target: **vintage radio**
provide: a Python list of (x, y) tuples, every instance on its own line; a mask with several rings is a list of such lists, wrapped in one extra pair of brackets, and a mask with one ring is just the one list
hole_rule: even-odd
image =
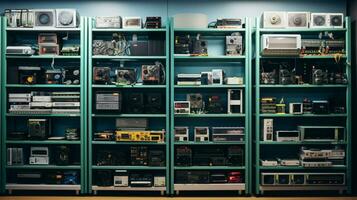
[(328, 84), (328, 75), (327, 70), (324, 70), (319, 68), (315, 66), (313, 66), (312, 73), (312, 84)]
[(69, 165), (70, 161), (70, 149), (69, 147), (64, 145), (60, 145), (55, 147), (54, 154), (53, 153), (52, 158), (55, 164), (58, 165)]
[(244, 177), (241, 172), (235, 171), (231, 172), (228, 172), (227, 177), (228, 183), (242, 183), (244, 181)]
[(23, 165), (24, 163), (23, 148), (15, 148), (11, 147), (13, 148), (7, 148), (7, 165)]
[(96, 107), (95, 107), (97, 111), (113, 111), (113, 110), (121, 112), (122, 106), (122, 94), (119, 92), (96, 92)]
[(339, 148), (333, 149), (313, 149), (311, 148), (309, 149), (305, 147), (301, 147), (300, 154), (300, 158), (303, 160), (308, 160), (325, 159), (334, 160), (341, 159), (345, 159), (345, 154), (346, 156), (345, 150)]
[(218, 173), (212, 172), (214, 173), (211, 173), (209, 179), (211, 184), (212, 183), (227, 183), (228, 181), (225, 173)]
[(261, 103), (261, 113), (268, 113), (275, 114), (276, 112), (276, 106), (277, 102), (275, 97), (263, 97), (263, 99), (262, 97), (260, 101)]
[(242, 85), (244, 83), (243, 78), (244, 77), (226, 77), (225, 80), (225, 84), (230, 85)]
[(150, 29), (156, 29), (161, 28), (161, 17), (156, 16), (152, 16), (150, 17), (146, 17), (145, 26), (145, 28)]
[(260, 160), (261, 166), (269, 166), (273, 167), (274, 166), (278, 166), (278, 161), (276, 160)]
[(45, 73), (45, 80), (46, 84), (61, 84), (63, 80), (63, 74), (62, 70), (46, 70)]
[(285, 104), (283, 99), (281, 99), (279, 103), (276, 104), (276, 114), (286, 114), (286, 104)]
[(79, 129), (77, 128), (66, 128), (65, 131), (64, 136), (65, 134), (65, 139), (68, 140), (77, 140), (81, 139), (79, 137)]
[(137, 79), (136, 71), (135, 69), (127, 68), (120, 68), (115, 71), (116, 75), (116, 83), (120, 85), (131, 85), (136, 83)]
[(313, 100), (312, 103), (312, 113), (315, 114), (329, 114), (330, 112), (330, 110), (329, 101), (325, 100)]
[(142, 27), (142, 21), (140, 17), (123, 17), (123, 24), (122, 28), (125, 29), (141, 29)]
[(153, 176), (150, 174), (132, 173), (131, 173), (129, 177), (129, 185), (132, 187), (152, 187), (153, 185)]
[(229, 146), (227, 150), (227, 165), (230, 166), (242, 166), (244, 163), (244, 151), (242, 147), (243, 146)]
[(209, 127), (194, 127), (194, 137), (196, 142), (205, 142), (209, 141)]
[(165, 154), (163, 150), (149, 150), (148, 161), (148, 165), (151, 166), (165, 166)]
[(336, 39), (332, 40), (326, 40), (325, 53), (328, 54), (344, 54), (346, 53), (345, 49), (345, 45), (346, 43), (344, 39)]
[(59, 28), (75, 28), (79, 26), (80, 22), (80, 18), (79, 14), (76, 9), (56, 9), (56, 27)]
[(306, 175), (305, 173), (305, 178), (306, 184), (311, 185), (345, 185), (345, 174), (343, 173), (307, 173)]
[(28, 137), (32, 139), (47, 139), (50, 134), (50, 123), (48, 119), (28, 119), (28, 125), (27, 123), (28, 129)]
[(295, 69), (293, 69), (291, 70), (286, 67), (281, 66), (279, 70), (279, 84), (285, 85), (290, 84), (294, 84), (295, 82)]
[(37, 29), (41, 29), (52, 28), (56, 27), (56, 13), (54, 9), (35, 9), (34, 11), (33, 9), (34, 15), (34, 28)]
[(164, 176), (154, 176), (154, 187), (165, 187), (166, 183), (166, 177)]
[(76, 85), (80, 84), (80, 71), (78, 67), (66, 67), (63, 71), (64, 78), (63, 79), (63, 83), (69, 85)]
[[(112, 41), (98, 40), (93, 40), (92, 45), (93, 52), (91, 53), (94, 55), (101, 55), (114, 56), (116, 51), (115, 47), (115, 43), (111, 42)], [(124, 48), (126, 48), (125, 44), (123, 47)], [(120, 53), (122, 50), (124, 49), (120, 49)], [(121, 44), (123, 43), (118, 43)]]
[(174, 110), (175, 114), (190, 114), (190, 101), (175, 101), (174, 104)]
[(115, 170), (113, 178), (114, 187), (128, 187), (129, 185), (129, 178), (127, 170)]
[(227, 106), (228, 110), (227, 112), (228, 114), (237, 113), (243, 113), (243, 90), (239, 89), (228, 89), (227, 93), (228, 99)]
[(114, 133), (111, 131), (103, 131), (101, 132), (95, 132), (93, 136), (93, 140), (102, 141), (110, 141), (114, 139)]
[(189, 34), (184, 36), (175, 36), (175, 38), (174, 51), (175, 55), (190, 55), (190, 54), (192, 50), (192, 39)]
[(116, 136), (116, 140), (117, 142), (130, 141), (143, 141), (158, 142), (162, 142), (164, 141), (164, 137), (165, 131), (138, 131), (132, 130), (126, 131), (122, 130), (124, 131), (115, 131)]
[(134, 40), (130, 41), (130, 56), (148, 56), (148, 51), (149, 47), (148, 46), (149, 44), (147, 40), (142, 40), (132, 39)]
[(148, 119), (146, 118), (117, 118), (116, 121), (116, 128), (119, 130), (141, 130), (143, 131), (147, 129), (148, 127)]
[(293, 34), (264, 34), (261, 37), (262, 49), (261, 49), (263, 57), (264, 56), (299, 56), (301, 48), (301, 35)]
[(189, 128), (187, 127), (174, 127), (174, 131), (175, 141), (182, 142), (184, 142), (189, 141)]
[(226, 36), (226, 55), (243, 55), (243, 36), (239, 33), (233, 33), (229, 36)]
[(48, 147), (31, 147), (30, 150), (29, 164), (35, 164), (35, 165), (39, 164), (44, 165), (48, 165), (49, 163), (49, 151)]
[(306, 114), (311, 114), (312, 112), (312, 101), (310, 99), (306, 98), (304, 98), (303, 101), (303, 113)]
[(243, 27), (243, 24), (242, 19), (236, 18), (224, 18), (220, 19), (217, 19), (216, 26), (216, 28), (221, 29), (227, 28), (230, 29), (239, 29)]
[(57, 38), (57, 34), (55, 33), (40, 33), (38, 36), (38, 44), (47, 43), (52, 43), (57, 44), (58, 42)]
[(131, 103), (127, 105), (126, 108), (127, 113), (133, 114), (137, 114), (144, 113), (144, 97), (143, 93), (129, 93), (127, 97), (127, 102), (129, 102)]
[(222, 85), (224, 80), (224, 73), (222, 69), (212, 69), (212, 84), (215, 85)]
[(39, 55), (59, 55), (59, 46), (58, 44), (50, 43), (40, 43), (39, 46), (39, 52), (38, 50)]
[(287, 12), (287, 20), (288, 20), (287, 24), (288, 24), (287, 28), (307, 28), (309, 27), (310, 17), (310, 13), (308, 12)]
[(315, 55), (313, 54), (318, 55), (323, 54), (325, 50), (324, 49), (324, 45), (322, 40), (318, 39), (302, 39), (302, 47), (301, 54), (312, 55), (310, 54)]
[(244, 127), (212, 127), (212, 141), (215, 142), (229, 142), (240, 141), (244, 141)]
[(333, 166), (331, 161), (301, 161), (301, 163), (302, 167), (309, 168), (318, 168), (329, 167)]
[(273, 136), (274, 131), (273, 126), (273, 119), (263, 119), (263, 141), (273, 141), (274, 137)]
[(288, 24), (287, 18), (286, 16), (286, 12), (270, 11), (265, 11), (263, 14), (262, 19), (263, 17), (262, 23), (263, 21), (263, 28), (286, 28)]
[(344, 22), (344, 17), (343, 13), (311, 13), (311, 17), (310, 28), (343, 28)]
[(209, 183), (210, 173), (209, 171), (176, 171), (175, 178), (176, 182), (175, 183), (189, 184), (192, 183), (200, 184)]
[(212, 78), (212, 72), (201, 72), (201, 83), (199, 84), (206, 85), (211, 85), (213, 81)]
[(7, 46), (6, 49), (6, 54), (9, 55), (27, 55), (29, 56), (34, 54), (35, 53), (35, 49), (34, 51), (30, 46)]
[(42, 70), (41, 67), (34, 67), (20, 66), (18, 67), (19, 73), (19, 80), (20, 84), (36, 84), (40, 83), (41, 78), (42, 74)]
[(301, 141), (340, 141), (344, 140), (345, 136), (344, 135), (345, 130), (344, 127), (340, 126), (298, 126), (298, 130), (300, 131), (300, 137)]
[(201, 74), (177, 74), (177, 85), (201, 85)]
[(146, 146), (132, 146), (130, 147), (131, 165), (135, 165), (142, 166), (148, 165), (148, 147)]
[(276, 141), (278, 142), (295, 141), (299, 141), (300, 139), (300, 133), (299, 131), (291, 130), (279, 130), (281, 131), (276, 131)]
[(32, 28), (34, 23), (34, 14), (32, 10), (24, 9), (5, 9), (4, 14), (4, 15), (7, 19), (7, 27), (16, 28)]
[(178, 13), (180, 14), (176, 14), (173, 19), (174, 23), (173, 23), (175, 28), (207, 28), (208, 21), (208, 17), (206, 14), (196, 13)]
[(278, 161), (281, 166), (300, 166), (300, 161), (296, 159), (282, 159), (278, 158)]
[(176, 156), (175, 165), (178, 166), (191, 166), (192, 164), (192, 149), (190, 147), (186, 146), (180, 146), (176, 148)]
[(207, 40), (203, 40), (201, 39), (199, 33), (196, 37), (192, 38), (192, 45), (191, 56), (208, 56), (208, 42)]
[(187, 94), (187, 101), (191, 102), (190, 103), (190, 113), (199, 113), (203, 112), (204, 106), (203, 98), (202, 94), (198, 93), (195, 93), (191, 94)]
[(303, 103), (289, 103), (289, 113), (292, 114), (303, 114)]
[(80, 54), (80, 48), (79, 44), (73, 44), (65, 43), (62, 45), (61, 54), (64, 56), (79, 56)]
[(111, 68), (109, 67), (94, 67), (93, 70), (93, 82), (97, 84), (109, 84), (111, 83), (110, 74)]
[(113, 186), (113, 171), (111, 170), (97, 170), (95, 174), (96, 185), (106, 187)]
[(223, 106), (220, 100), (220, 96), (216, 95), (213, 95), (208, 97), (208, 101), (207, 105), (206, 110), (208, 113), (222, 113), (223, 111)]
[(43, 183), (43, 179), (44, 177), (42, 173), (35, 171), (31, 171), (33, 172), (17, 172), (14, 174), (15, 182), (15, 183), (22, 184), (39, 184)]
[(152, 114), (157, 114), (162, 113), (162, 109), (164, 106), (162, 100), (162, 94), (160, 93), (150, 93), (146, 95), (145, 99), (145, 113)]
[(142, 65), (142, 78), (143, 84), (163, 84), (165, 80), (165, 77), (163, 76), (165, 73), (163, 67), (161, 63), (158, 63), (154, 65)]
[(261, 78), (260, 80), (261, 84), (276, 84), (277, 82), (278, 76), (276, 72), (276, 70), (271, 71), (273, 72), (261, 72)]
[(122, 18), (119, 16), (96, 16), (95, 19), (95, 27), (98, 28), (121, 28), (122, 26)]

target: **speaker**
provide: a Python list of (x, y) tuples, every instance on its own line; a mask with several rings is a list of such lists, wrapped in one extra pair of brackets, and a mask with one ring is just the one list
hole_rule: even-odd
[(151, 93), (146, 95), (145, 109), (145, 113), (152, 114), (158, 114), (162, 112), (162, 95), (159, 93)]
[(128, 94), (127, 99), (127, 113), (132, 114), (137, 114), (144, 113), (144, 98), (142, 93), (130, 93), (132, 94)]

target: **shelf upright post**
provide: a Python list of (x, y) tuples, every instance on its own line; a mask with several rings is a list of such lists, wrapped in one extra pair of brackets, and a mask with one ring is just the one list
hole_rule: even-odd
[(171, 189), (170, 178), (171, 180), (170, 171), (170, 163), (171, 159), (170, 154), (170, 147), (171, 143), (170, 141), (172, 137), (172, 133), (170, 129), (170, 113), (171, 109), (170, 102), (170, 81), (169, 83), (171, 70), (170, 67), (170, 41), (171, 43), (170, 36), (170, 32), (171, 28), (170, 23), (170, 18), (167, 18), (165, 30), (165, 35), (166, 39), (165, 40), (165, 57), (166, 55), (165, 64), (166, 68), (165, 79), (165, 87), (166, 85), (165, 94), (165, 101), (166, 99), (165, 106), (166, 104), (165, 111), (165, 131), (166, 129), (165, 137), (166, 163), (165, 177), (166, 187), (166, 193), (167, 195), (171, 194)]
[(1, 17), (1, 24), (0, 22), (1, 30), (1, 57), (0, 55), (1, 61), (1, 137), (0, 142), (1, 140), (1, 151), (0, 149), (1, 154), (0, 158), (1, 165), (0, 170), (1, 168), (0, 183), (0, 193), (5, 193), (6, 175), (6, 169), (5, 167), (7, 163), (6, 162), (6, 147), (5, 143), (6, 139), (6, 111), (5, 113), (6, 107), (6, 63), (7, 65), (6, 58), (6, 48), (7, 44), (6, 35), (6, 26), (7, 22), (5, 17)]
[(170, 43), (170, 72), (170, 85), (169, 83), (170, 89), (170, 113), (169, 111), (170, 117), (170, 144), (169, 142), (170, 150), (170, 166), (169, 164), (170, 176), (169, 184), (170, 186), (170, 194), (173, 195), (174, 193), (174, 175), (175, 177), (174, 170), (174, 158), (175, 160), (174, 151), (174, 82), (175, 78), (174, 73), (174, 67), (175, 63), (174, 58), (174, 41), (175, 37), (174, 32), (174, 21), (172, 17), (170, 19), (170, 35), (169, 39)]

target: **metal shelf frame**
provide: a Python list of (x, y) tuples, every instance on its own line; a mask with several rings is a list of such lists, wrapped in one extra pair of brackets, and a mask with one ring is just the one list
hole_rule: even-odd
[[(87, 17), (81, 17), (80, 22), (80, 27), (72, 29), (47, 29), (39, 30), (20, 28), (6, 28), (6, 18), (1, 16), (1, 101), (1, 119), (2, 123), (1, 132), (1, 157), (1, 167), (1, 175), (0, 192), (12, 191), (17, 190), (71, 190), (85, 194), (87, 193), (87, 142), (87, 90), (86, 86), (87, 78)], [(7, 59), (22, 59), (31, 62), (35, 61), (34, 59), (60, 59), (66, 61), (78, 60), (80, 64), (80, 85), (30, 85), (8, 84), (7, 81)], [(43, 89), (50, 91), (54, 89), (65, 89), (70, 88), (80, 92), (80, 114), (41, 114), (37, 115), (25, 114), (15, 114), (7, 113), (7, 93), (11, 88), (26, 89), (34, 88), (34, 90)], [(79, 117), (79, 122), (78, 126), (80, 129), (80, 141), (17, 141), (7, 140), (7, 120), (10, 116), (11, 118), (22, 117), (49, 117), (54, 118)], [(30, 32), (35, 34), (42, 32), (71, 32), (79, 35), (80, 41), (80, 56), (6, 56), (7, 34), (16, 34), (22, 32)], [(46, 165), (42, 166), (34, 165), (12, 166), (7, 166), (6, 157), (6, 149), (8, 145), (63, 145), (61, 144), (75, 145), (80, 146), (80, 165), (76, 166), (60, 166)], [(7, 184), (6, 181), (7, 169), (17, 170), (26, 169), (39, 169), (43, 170), (52, 169), (57, 169), (70, 170), (75, 169), (80, 172), (80, 185), (74, 185), (72, 188), (71, 185), (58, 185), (58, 186), (39, 184), (24, 185), (18, 184)]]
[[(169, 54), (170, 50), (169, 45), (169, 39), (170, 23), (168, 19), (164, 27), (159, 29), (98, 29), (94, 28), (93, 18), (88, 18), (88, 62), (88, 82), (87, 86), (88, 90), (88, 134), (88, 175), (88, 194), (92, 193), (96, 194), (100, 191), (160, 191), (163, 195), (164, 190), (168, 196), (171, 187), (169, 179), (170, 179), (169, 169), (170, 157), (170, 152), (169, 143), (171, 135), (170, 133), (169, 106), (169, 81), (170, 69)], [(165, 102), (166, 100), (165, 114), (95, 114), (92, 106), (94, 102), (93, 97), (93, 89), (122, 89), (128, 91), (139, 89), (143, 89), (148, 90), (153, 89), (163, 91), (165, 91)], [(134, 62), (151, 61), (155, 61), (157, 60), (161, 61), (165, 65), (166, 75), (166, 85), (131, 85), (127, 86), (117, 85), (100, 85), (94, 84), (92, 80), (94, 63), (98, 61), (130, 61)], [(126, 142), (104, 141), (94, 141), (92, 137), (94, 129), (93, 124), (93, 119), (104, 118), (121, 118), (119, 117), (126, 118), (141, 117), (158, 120), (164, 120), (166, 133), (164, 143), (138, 142)], [(117, 32), (125, 34), (132, 34), (137, 33), (141, 35), (150, 33), (157, 34), (165, 34), (165, 56), (98, 56), (92, 55), (92, 42), (95, 35), (98, 34), (112, 33)], [(94, 146), (103, 145), (109, 145), (128, 146), (132, 145), (159, 146), (165, 146), (166, 158), (166, 166), (162, 167), (142, 166), (96, 166), (93, 162), (93, 150)], [(94, 171), (99, 169), (106, 169), (110, 170), (121, 169), (131, 171), (129, 170), (161, 171), (165, 172), (166, 182), (166, 187), (150, 188), (137, 188), (125, 187), (121, 188), (115, 187), (99, 187), (94, 185)]]
[[(251, 115), (252, 111), (251, 104), (251, 95), (252, 91), (251, 86), (251, 51), (252, 37), (250, 22), (252, 21), (248, 18), (245, 18), (245, 28), (239, 29), (213, 29), (209, 28), (203, 29), (174, 29), (173, 18), (171, 18), (171, 38), (170, 51), (171, 55), (170, 96), (170, 106), (171, 110), (170, 123), (171, 124), (170, 131), (172, 135), (174, 134), (175, 120), (177, 118), (212, 118), (213, 121), (216, 117), (222, 119), (226, 118), (231, 120), (240, 119), (244, 119), (245, 135), (244, 142), (218, 143), (175, 142), (173, 137), (171, 137), (170, 144), (171, 152), (170, 167), (170, 175), (172, 178), (170, 181), (170, 193), (174, 194), (180, 191), (193, 191), (208, 190), (212, 191), (227, 190), (237, 190), (240, 195), (243, 190), (245, 194), (251, 194), (251, 162)], [(244, 114), (203, 114), (181, 115), (175, 115), (174, 112), (175, 93), (183, 89), (195, 91), (195, 89), (211, 91), (224, 91), (230, 88), (243, 88), (245, 93), (244, 97), (245, 109)], [(176, 62), (194, 63), (197, 62), (232, 62), (243, 63), (244, 70), (244, 85), (225, 85), (213, 86), (209, 85), (195, 86), (181, 86), (175, 85), (175, 72)], [(195, 34), (200, 33), (205, 36), (214, 37), (216, 36), (221, 37), (229, 34), (233, 32), (240, 32), (244, 34), (245, 55), (239, 56), (227, 56), (223, 55), (215, 56), (210, 55), (208, 56), (197, 57), (191, 56), (180, 56), (174, 54), (174, 44), (175, 34)], [(237, 144), (242, 145), (245, 151), (245, 162), (243, 167), (217, 166), (210, 166), (206, 167), (202, 166), (180, 167), (174, 165), (175, 155), (175, 145), (196, 145), (200, 144), (205, 145), (216, 145), (223, 146), (227, 144)], [(235, 170), (240, 170), (244, 171), (245, 177), (245, 183), (236, 185), (232, 184), (176, 184), (174, 179), (176, 170), (190, 170), (192, 169), (214, 170), (222, 169), (226, 170), (230, 169)], [(188, 66), (179, 66), (183, 68)]]
[[(323, 29), (268, 29), (260, 28), (260, 19), (256, 17), (255, 22), (255, 82), (254, 86), (255, 90), (255, 97), (251, 97), (255, 100), (255, 115), (253, 120), (255, 120), (255, 194), (264, 194), (264, 191), (281, 191), (288, 190), (301, 191), (326, 190), (325, 188), (338, 191), (341, 193), (343, 191), (351, 194), (352, 189), (351, 184), (351, 114), (351, 31), (351, 21), (349, 17), (345, 17), (345, 28), (341, 29), (321, 28)], [(317, 61), (321, 59), (334, 61), (332, 55), (320, 56), (281, 57), (262, 57), (260, 51), (261, 35), (267, 33), (283, 33), (308, 34), (321, 32), (326, 31), (344, 33), (346, 44), (346, 53), (340, 61), (345, 63), (346, 73), (348, 77), (349, 83), (345, 85), (260, 85), (260, 63), (262, 59), (284, 59), (288, 58), (295, 59), (313, 59)], [(297, 115), (287, 114), (283, 115), (273, 114), (260, 114), (260, 100), (262, 91), (278, 91), (281, 89), (302, 90), (306, 91), (318, 89), (325, 89), (317, 92), (322, 92), (341, 88), (346, 91), (346, 114), (340, 114), (316, 115), (311, 114)], [(281, 121), (289, 118), (300, 119), (298, 118), (318, 119), (337, 118), (345, 121), (346, 141), (340, 142), (273, 142), (261, 141), (261, 120), (268, 117), (271, 118), (279, 118)], [(279, 148), (283, 146), (291, 146), (293, 147), (305, 145), (344, 145), (346, 152), (346, 165), (327, 168), (304, 168), (300, 166), (298, 167), (268, 167), (260, 166), (260, 155), (262, 152), (262, 145), (271, 147), (272, 148)], [(342, 171), (346, 173), (347, 183), (346, 181), (346, 186), (327, 187), (301, 186), (288, 187), (272, 186), (266, 186), (262, 185), (260, 175), (262, 171), (267, 170), (270, 172), (274, 170), (288, 170), (297, 171), (306, 170), (306, 169), (315, 171), (320, 169), (324, 170), (328, 169), (332, 171)]]

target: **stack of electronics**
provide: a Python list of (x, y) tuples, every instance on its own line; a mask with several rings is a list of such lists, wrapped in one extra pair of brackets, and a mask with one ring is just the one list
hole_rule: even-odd
[(60, 55), (60, 53), (65, 56), (77, 56), (80, 54), (79, 45), (74, 42), (64, 41), (62, 46), (61, 52), (60, 50), (60, 46), (58, 38), (58, 35), (55, 33), (40, 33), (37, 38), (38, 50), (35, 51), (36, 48), (32, 47), (32, 45), (8, 46), (6, 48), (6, 54), (9, 55), (17, 55), (21, 56), (28, 55), (33, 55), (37, 53), (39, 55)]
[(107, 141), (128, 142), (165, 142), (165, 130), (148, 130), (148, 120), (145, 118), (117, 118), (116, 121), (116, 130), (112, 131), (108, 130), (94, 133), (94, 140), (101, 141)]
[(43, 92), (35, 91), (28, 93), (9, 93), (9, 112), (16, 114), (78, 114), (80, 111), (80, 92)]
[(73, 85), (71, 84), (78, 85), (80, 82), (80, 71), (78, 67), (66, 67), (62, 69), (58, 69), (44, 70), (40, 67), (34, 66), (19, 66), (18, 69), (19, 74), (19, 78), (18, 79), (20, 84), (62, 84)]
[(299, 12), (292, 12), (270, 11), (265, 11), (262, 16), (262, 28), (277, 28), (281, 29), (288, 28), (342, 28), (344, 27), (344, 13), (321, 13)]
[(149, 148), (146, 146), (131, 146), (127, 149), (115, 150), (99, 150), (96, 154), (96, 165), (101, 166), (129, 166), (127, 165), (134, 166), (165, 166), (165, 152), (161, 149), (153, 148)]
[(237, 113), (243, 113), (243, 89), (228, 89), (227, 94), (227, 112), (224, 112), (224, 105), (220, 99), (219, 95), (208, 96), (206, 101), (201, 93), (194, 93), (186, 95), (186, 101), (174, 101), (174, 112), (179, 115), (184, 114), (193, 114), (216, 113), (226, 113), (230, 114)]
[(74, 9), (7, 9), (3, 12), (7, 19), (7, 27), (14, 28), (32, 28), (36, 29), (67, 28), (75, 28), (79, 26), (80, 22), (80, 17), (78, 12)]
[(106, 187), (112, 187), (110, 186), (119, 187), (165, 187), (166, 183), (165, 175), (159, 173), (157, 174), (138, 172), (129, 172), (126, 170), (117, 170), (113, 171), (107, 170), (98, 170), (96, 173), (96, 184), (97, 186)]
[(244, 166), (244, 148), (241, 146), (230, 146), (226, 148), (221, 148), (223, 147), (217, 148), (199, 148), (192, 150), (192, 148), (188, 146), (180, 146), (176, 148), (176, 155), (175, 166)]
[[(161, 93), (149, 93), (145, 94), (141, 93), (128, 93), (123, 100), (122, 93), (121, 91), (97, 91), (95, 94), (96, 99), (95, 102), (95, 110), (99, 112), (123, 112), (133, 114), (140, 114), (144, 113), (151, 114), (159, 114), (163, 113), (163, 109), (164, 107), (162, 98), (163, 98)], [(124, 110), (123, 105), (127, 105)]]
[[(207, 142), (211, 141), (216, 142), (227, 142), (244, 141), (244, 127), (212, 127), (212, 133), (210, 138), (210, 128), (208, 127), (194, 127), (194, 140), (192, 141), (199, 142)], [(174, 130), (175, 141), (180, 142), (185, 142), (190, 141), (189, 132), (189, 127), (175, 127)]]
[(302, 75), (297, 74), (295, 69), (289, 69), (289, 67), (280, 65), (278, 74), (275, 69), (269, 72), (261, 72), (261, 78), (260, 80), (261, 84), (279, 84), (283, 85), (292, 84), (311, 84), (315, 85), (328, 84), (348, 84), (347, 74), (342, 72), (330, 71), (326, 68), (319, 66), (315, 65), (311, 66), (311, 71), (309, 70), (307, 65), (305, 63)]
[(318, 39), (302, 39), (302, 36), (299, 34), (263, 34), (261, 37), (261, 44), (262, 42), (261, 51), (263, 56), (288, 56), (311, 55), (333, 55), (340, 56), (346, 53), (345, 48), (345, 39), (338, 39), (330, 38), (331, 34), (327, 34), (326, 38)]
[(71, 149), (69, 146), (61, 145), (59, 146), (54, 146), (51, 150), (51, 154), (49, 147), (42, 147), (38, 146), (34, 147), (30, 147), (30, 154), (28, 158), (28, 159), (25, 159), (25, 152), (24, 148), (20, 148), (8, 147), (7, 150), (7, 165), (24, 165), (26, 161), (28, 160), (28, 164), (33, 165), (49, 165), (50, 163), (56, 165), (68, 165), (72, 163), (71, 156), (70, 157)]
[[(93, 67), (93, 84), (106, 84), (129, 85), (133, 85), (138, 84), (138, 73), (136, 68), (123, 68), (125, 67), (116, 68), (115, 73), (115, 77), (110, 76), (113, 74), (110, 67)], [(165, 69), (163, 65), (158, 61), (153, 64), (146, 64), (141, 66), (141, 76), (142, 84), (147, 85), (156, 85), (165, 84)]]
[[(331, 104), (329, 100), (311, 100), (307, 98), (304, 98), (302, 102), (297, 102), (289, 103), (285, 104), (283, 100), (279, 101), (281, 102), (277, 102), (275, 97), (265, 97), (261, 98), (261, 113), (264, 114), (286, 114), (286, 113), (299, 115), (302, 114), (312, 114), (321, 115), (334, 113), (335, 114), (342, 114), (346, 112), (345, 110), (345, 106), (338, 104), (340, 103), (335, 103)], [(288, 112), (286, 112), (286, 108), (285, 110), (286, 105), (288, 105)]]
[(306, 141), (327, 142), (340, 142), (345, 140), (345, 131), (344, 127), (340, 126), (298, 126), (298, 130), (282, 130), (276, 131), (274, 136), (273, 119), (264, 119), (263, 124), (263, 141), (289, 142), (302, 142)]
[(280, 173), (271, 172), (267, 173), (263, 172), (262, 174), (261, 172), (262, 185), (272, 186), (276, 185), (277, 186), (293, 186), (291, 187), (298, 186), (342, 186), (346, 184), (346, 180), (345, 173), (306, 173), (297, 172), (285, 173), (286, 172)]
[[(189, 35), (179, 36), (175, 36), (175, 44), (174, 49), (175, 55), (180, 56), (208, 56), (208, 41), (203, 39), (201, 39), (201, 35), (199, 34), (193, 37)], [(225, 55), (230, 56), (239, 56), (243, 55), (244, 51), (243, 41), (243, 37), (240, 32), (235, 32), (230, 35), (226, 36), (225, 37), (225, 45), (226, 43)]]
[(236, 77), (238, 76), (232, 77), (225, 77), (225, 72), (221, 69), (213, 69), (212, 71), (208, 72), (202, 72), (199, 74), (177, 74), (177, 85), (224, 85), (222, 84), (231, 85), (242, 85), (243, 83), (243, 77)]
[[(95, 19), (95, 28), (103, 29), (107, 28), (128, 29), (142, 29), (143, 27), (143, 23), (141, 17), (131, 17), (111, 16), (97, 16)], [(145, 21), (144, 28), (149, 29), (158, 29), (162, 28), (161, 16), (148, 16)]]
[(114, 56), (165, 56), (165, 41), (158, 36), (154, 35), (149, 35), (147, 39), (143, 40), (139, 40), (137, 35), (135, 34), (132, 35), (132, 40), (128, 42), (126, 35), (119, 33), (112, 33), (112, 40), (104, 39), (98, 39), (94, 40), (92, 45), (93, 49), (93, 56), (99, 55)]
[(19, 172), (10, 174), (9, 181), (9, 183), (24, 184), (44, 184), (65, 185), (77, 185), (80, 183), (79, 180), (79, 173), (76, 171), (66, 171), (62, 172), (58, 171), (54, 172), (50, 171), (42, 172), (36, 171), (33, 171), (29, 172)]
[(27, 126), (27, 131), (13, 131), (8, 133), (7, 138), (9, 140), (47, 140), (45, 139), (52, 140), (79, 140), (79, 129), (75, 128), (66, 128), (64, 132), (64, 137), (50, 137), (52, 132), (51, 125), (51, 121), (48, 119), (28, 119)]
[(321, 149), (301, 147), (300, 153), (298, 154), (299, 158), (279, 158), (273, 159), (261, 160), (261, 166), (266, 166), (270, 167), (279, 166), (301, 166), (305, 168), (318, 168), (338, 166), (345, 166), (345, 150), (338, 147), (331, 149)]
[(239, 183), (243, 183), (244, 181), (244, 175), (240, 172), (238, 171), (220, 172), (198, 171), (177, 171), (175, 175), (175, 183), (182, 184), (209, 184), (207, 183), (221, 184), (228, 183), (226, 184)]

